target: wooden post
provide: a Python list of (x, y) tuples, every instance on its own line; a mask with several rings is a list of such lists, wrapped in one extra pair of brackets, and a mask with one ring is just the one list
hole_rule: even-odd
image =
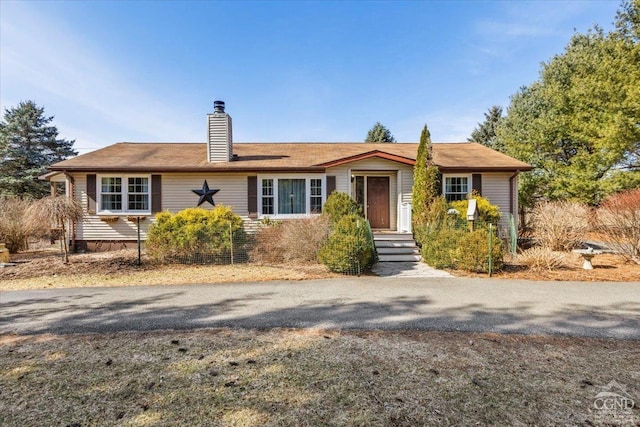
[(141, 265), (141, 243), (140, 224), (140, 216), (136, 216), (137, 230), (137, 242), (138, 256), (137, 265)]

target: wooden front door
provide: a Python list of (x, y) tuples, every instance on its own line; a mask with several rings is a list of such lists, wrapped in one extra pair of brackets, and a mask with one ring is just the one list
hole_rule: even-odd
[(372, 228), (381, 229), (390, 229), (389, 189), (390, 183), (389, 177), (369, 176), (367, 179), (367, 218), (369, 221)]

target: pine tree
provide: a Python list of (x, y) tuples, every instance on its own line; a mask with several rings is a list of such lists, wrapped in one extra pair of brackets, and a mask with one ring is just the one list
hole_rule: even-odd
[(484, 112), (485, 121), (481, 123), (472, 131), (471, 136), (467, 141), (476, 142), (498, 151), (503, 152), (505, 151), (504, 143), (497, 137), (497, 130), (502, 118), (503, 108), (494, 104), (485, 114)]
[(44, 116), (44, 108), (38, 107), (34, 101), (24, 101), (14, 108), (6, 109), (0, 125), (0, 196), (14, 195), (22, 197), (26, 196), (40, 198), (46, 195), (48, 191), (48, 185), (44, 182), (38, 180), (38, 176), (45, 172), (47, 166), (77, 154), (73, 149), (74, 140), (58, 139), (58, 131), (56, 127), (49, 124), (54, 118)]
[(376, 123), (368, 132), (366, 137), (365, 142), (370, 143), (393, 143), (397, 141), (395, 139), (389, 130), (383, 125), (379, 122)]
[(635, 36), (640, 32), (639, 1), (635, 0), (619, 13), (618, 30), (607, 33), (596, 26), (585, 34), (575, 33), (563, 51), (542, 65), (539, 79), (512, 96), (510, 105), (498, 129), (498, 135), (505, 145), (507, 154), (534, 165), (535, 170), (519, 176), (519, 206), (527, 209), (539, 199), (579, 201), (597, 206), (609, 194), (640, 186), (640, 76), (640, 40)]
[(435, 165), (432, 158), (432, 154), (430, 133), (426, 124), (421, 133), (420, 141), (417, 152), (416, 162), (414, 166), (414, 180), (412, 192), (412, 217), (414, 228), (419, 228), (426, 225), (429, 208), (438, 194), (438, 169)]

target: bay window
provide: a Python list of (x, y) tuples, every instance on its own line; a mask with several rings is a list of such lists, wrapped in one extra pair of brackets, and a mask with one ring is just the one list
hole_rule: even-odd
[(260, 211), (262, 216), (287, 217), (297, 217), (321, 213), (324, 196), (324, 181), (321, 177), (315, 178), (303, 178), (287, 176), (275, 177), (260, 177)]

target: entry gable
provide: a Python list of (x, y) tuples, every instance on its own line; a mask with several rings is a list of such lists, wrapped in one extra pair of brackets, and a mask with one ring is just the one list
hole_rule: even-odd
[(334, 160), (320, 164), (314, 165), (315, 166), (328, 168), (371, 158), (375, 157), (392, 161), (412, 166), (415, 165), (415, 159), (405, 157), (378, 150), (375, 150)]

